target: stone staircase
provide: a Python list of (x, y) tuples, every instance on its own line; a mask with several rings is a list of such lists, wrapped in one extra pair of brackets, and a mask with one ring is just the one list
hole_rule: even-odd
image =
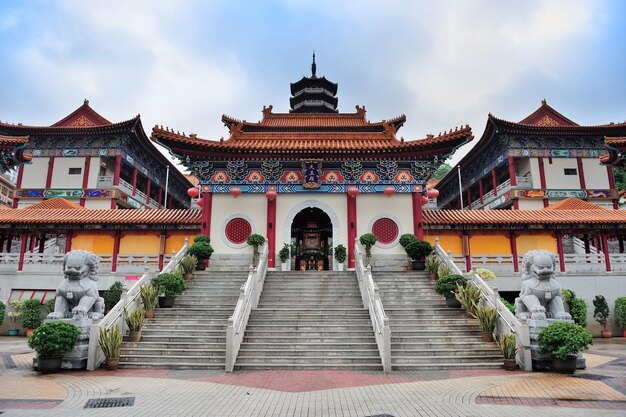
[(164, 309), (156, 308), (154, 319), (148, 320), (144, 326), (141, 341), (137, 343), (125, 342), (122, 347), (119, 368), (211, 369), (224, 369), (225, 359), (226, 321), (233, 312), (238, 299), (240, 286), (244, 284), (247, 278), (247, 272), (232, 272), (196, 271), (192, 281), (185, 292), (177, 298), (173, 308)]
[(503, 367), (503, 356), (495, 343), (482, 343), (478, 321), (467, 318), (464, 309), (447, 307), (443, 297), (435, 293), (425, 272), (373, 272), (373, 278), (378, 287), (386, 313), (390, 320), (391, 336), (391, 362), (393, 370), (437, 370), (499, 368)]
[(268, 272), (258, 308), (252, 311), (235, 366), (238, 370), (261, 369), (338, 369), (383, 370), (368, 311), (364, 309), (354, 272), (311, 272)]

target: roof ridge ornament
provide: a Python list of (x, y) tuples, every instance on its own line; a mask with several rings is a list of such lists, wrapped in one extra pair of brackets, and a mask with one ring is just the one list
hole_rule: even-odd
[(311, 68), (312, 73), (312, 77), (315, 78), (316, 76), (316, 68), (315, 55), (315, 51), (313, 51), (313, 56)]

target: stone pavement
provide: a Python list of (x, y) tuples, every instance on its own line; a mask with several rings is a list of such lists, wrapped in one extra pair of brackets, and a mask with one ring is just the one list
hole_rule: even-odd
[[(41, 375), (31, 370), (32, 354), (25, 345), (25, 338), (0, 337), (0, 416), (111, 416), (121, 414), (125, 416), (323, 416), (361, 417), (381, 415), (400, 416), (589, 416), (626, 416), (626, 339), (597, 340), (586, 356), (588, 368), (571, 376), (546, 373), (507, 372), (503, 370), (395, 372), (389, 375), (371, 372), (337, 371), (264, 371), (227, 374), (219, 371), (196, 371), (140, 370), (128, 369), (111, 372), (100, 370), (93, 372), (67, 372), (51, 375)], [(131, 406), (101, 409), (84, 409), (89, 399), (131, 397), (134, 402)]]

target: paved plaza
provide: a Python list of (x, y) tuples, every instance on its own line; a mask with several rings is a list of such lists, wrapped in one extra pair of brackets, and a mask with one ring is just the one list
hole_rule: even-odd
[[(275, 370), (227, 374), (217, 371), (185, 371), (128, 369), (115, 371), (76, 372), (42, 375), (32, 370), (32, 352), (26, 347), (24, 338), (0, 337), (0, 411), (3, 416), (248, 416), (331, 416), (358, 417), (388, 415), (397, 417), (406, 416), (626, 416), (626, 339), (597, 340), (586, 356), (588, 368), (571, 376), (548, 373), (507, 372), (503, 370), (395, 372), (389, 375), (369, 372), (300, 370), (296, 371)], [(126, 398), (132, 405), (113, 408), (85, 408), (88, 400)]]

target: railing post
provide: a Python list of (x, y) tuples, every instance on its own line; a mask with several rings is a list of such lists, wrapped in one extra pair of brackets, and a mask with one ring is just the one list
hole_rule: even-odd
[(381, 357), (384, 372), (387, 373), (391, 372), (391, 341), (390, 343), (391, 336), (391, 332), (388, 317), (384, 317), (383, 320), (383, 330), (382, 328), (383, 346), (382, 359)]
[(98, 341), (99, 339), (99, 330), (100, 326), (98, 321), (97, 323), (92, 323), (90, 330), (89, 337), (88, 351), (87, 368), (88, 371), (92, 371), (96, 369), (100, 350)]
[(522, 370), (528, 371), (532, 371), (532, 362), (530, 342), (529, 328), (527, 324), (522, 324), (518, 329), (518, 339), (520, 346), (517, 347), (519, 348), (518, 355), (519, 361), (524, 369)]
[(225, 365), (225, 371), (229, 373), (233, 371), (235, 358), (234, 357), (234, 342), (235, 332), (234, 327), (233, 318), (232, 316), (227, 319), (226, 338)]

